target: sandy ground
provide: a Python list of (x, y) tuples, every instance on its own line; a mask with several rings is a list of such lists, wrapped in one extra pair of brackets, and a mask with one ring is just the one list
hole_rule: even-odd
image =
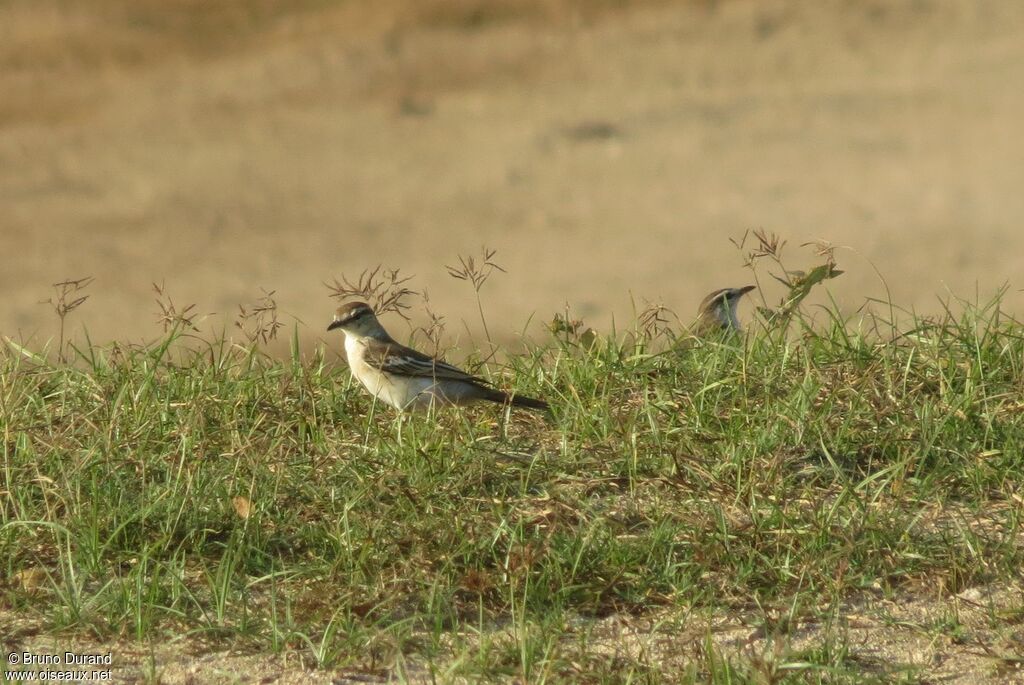
[[(846, 654), (840, 659), (847, 674), (860, 670), (866, 682), (898, 681), (966, 685), (985, 683), (1024, 683), (1024, 672), (1019, 649), (1024, 636), (1019, 620), (1024, 587), (1017, 583), (971, 587), (954, 596), (904, 593), (898, 596), (868, 595), (840, 606), (829, 619), (797, 617), (769, 626), (756, 612), (710, 618), (697, 615), (615, 616), (578, 625), (578, 635), (566, 635), (563, 657), (571, 656), (574, 642), (588, 645), (587, 664), (603, 657), (610, 663), (654, 666), (665, 675), (686, 673), (690, 665), (708, 657), (710, 644), (717, 659), (729, 659), (759, 682), (777, 682), (779, 676), (807, 671), (801, 652), (827, 649)], [(88, 667), (110, 671), (109, 681), (121, 683), (161, 682), (165, 685), (211, 683), (318, 683), (322, 684), (472, 682), (450, 675), (459, 672), (446, 663), (425, 664), (414, 655), (371, 666), (367, 663), (315, 671), (309, 650), (272, 652), (212, 647), (187, 637), (172, 643), (143, 644), (126, 641), (99, 643), (78, 638), (42, 635), (33, 619), (0, 614), (11, 631), (4, 648), (19, 654), (51, 655), (72, 651), (78, 654), (111, 655), (111, 666)], [(521, 682), (512, 677), (502, 682)]]
[[(480, 331), (473, 289), (448, 275), (445, 266), (487, 244), (507, 273), (496, 273), (481, 292), (494, 336), (507, 343), (525, 329), (533, 333), (567, 304), (598, 328), (632, 318), (631, 300), (661, 302), (687, 318), (705, 291), (752, 280), (730, 239), (759, 226), (788, 238), (795, 268), (812, 262), (796, 245), (819, 237), (849, 248), (837, 256), (846, 273), (831, 289), (850, 312), (870, 297), (886, 297), (881, 272), (898, 305), (938, 312), (937, 293), (987, 298), (1008, 281), (1007, 310), (1024, 316), (1024, 134), (1024, 3), (975, 0), (872, 2), (517, 0), (391, 0), (373, 3), (110, 0), (14, 0), (0, 5), (0, 225), (4, 241), (0, 334), (43, 341), (57, 334), (56, 320), (44, 304), (53, 281), (92, 275), (91, 299), (68, 319), (72, 329), (85, 324), (94, 340), (139, 340), (159, 333), (151, 283), (160, 281), (179, 305), (194, 303), (208, 331), (266, 290), (274, 290), (286, 324), (297, 318), (305, 341), (318, 339), (333, 307), (323, 282), (382, 263), (410, 275), (454, 331)], [(768, 279), (769, 299), (781, 293)]]

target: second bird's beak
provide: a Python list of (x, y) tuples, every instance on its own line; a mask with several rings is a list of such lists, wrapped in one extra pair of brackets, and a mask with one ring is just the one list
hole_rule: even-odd
[(327, 328), (328, 331), (330, 331), (341, 326), (342, 322), (338, 320), (335, 320), (331, 322)]

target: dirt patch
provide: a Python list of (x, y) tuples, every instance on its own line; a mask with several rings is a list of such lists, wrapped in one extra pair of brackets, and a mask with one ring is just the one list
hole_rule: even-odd
[[(916, 682), (939, 682), (955, 684), (1024, 682), (1024, 586), (1019, 581), (969, 588), (956, 595), (940, 597), (908, 593), (866, 592), (863, 598), (842, 603), (829, 612), (801, 611), (792, 616), (770, 616), (754, 611), (708, 616), (675, 612), (653, 617), (614, 616), (596, 621), (581, 621), (566, 636), (568, 650), (582, 640), (589, 652), (580, 661), (602, 657), (610, 663), (651, 664), (664, 674), (685, 674), (693, 663), (707, 663), (712, 647), (716, 659), (726, 659), (748, 672), (765, 675), (800, 672), (808, 652), (832, 650), (842, 670), (884, 680), (904, 676)], [(241, 645), (234, 649), (215, 648), (187, 637), (171, 643), (144, 645), (126, 641), (102, 642), (37, 634), (37, 627), (23, 617), (0, 614), (0, 620), (10, 630), (5, 649), (36, 654), (112, 654), (113, 682), (207, 683), (212, 682), (339, 683), (432, 682), (452, 664), (437, 663), (431, 668), (416, 657), (393, 658), (377, 666), (315, 670), (308, 650), (270, 654)]]
[(772, 674), (804, 670), (802, 655), (811, 651), (829, 649), (839, 653), (841, 667), (886, 681), (904, 674), (916, 682), (971, 683), (994, 682), (1024, 682), (1021, 621), (1024, 608), (1024, 586), (1018, 583), (969, 588), (958, 595), (943, 598), (901, 593), (890, 597), (879, 591), (838, 607), (828, 619), (777, 615), (769, 617), (753, 612), (746, 616), (717, 616), (709, 620), (697, 618), (634, 621), (621, 617), (606, 619), (591, 632), (593, 647), (622, 658), (674, 665), (681, 670), (694, 658), (706, 658), (710, 643), (720, 658), (731, 659), (750, 672), (763, 674), (768, 682)]

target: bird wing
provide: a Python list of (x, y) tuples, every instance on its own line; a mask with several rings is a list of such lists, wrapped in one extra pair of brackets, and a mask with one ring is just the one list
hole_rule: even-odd
[(370, 345), (365, 356), (366, 363), (382, 372), (404, 376), (469, 382), (478, 385), (489, 385), (484, 380), (447, 363), (396, 343), (381, 343), (377, 345)]

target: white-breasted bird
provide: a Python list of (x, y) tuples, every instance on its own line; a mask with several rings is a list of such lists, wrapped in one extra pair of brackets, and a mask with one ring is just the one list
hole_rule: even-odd
[(487, 401), (538, 410), (547, 411), (549, 407), (546, 401), (519, 395), (511, 395), (490, 386), (488, 382), (456, 367), (400, 344), (391, 337), (379, 322), (372, 308), (364, 302), (352, 302), (340, 306), (327, 330), (341, 329), (345, 335), (345, 350), (350, 369), (354, 377), (376, 398), (401, 411), (426, 409), (432, 403), (447, 405), (461, 405), (481, 401)]
[(701, 302), (698, 309), (698, 319), (694, 326), (694, 332), (699, 335), (708, 335), (720, 331), (741, 333), (742, 329), (736, 314), (739, 301), (745, 294), (755, 289), (754, 284), (738, 288), (727, 288), (716, 290), (707, 295)]

